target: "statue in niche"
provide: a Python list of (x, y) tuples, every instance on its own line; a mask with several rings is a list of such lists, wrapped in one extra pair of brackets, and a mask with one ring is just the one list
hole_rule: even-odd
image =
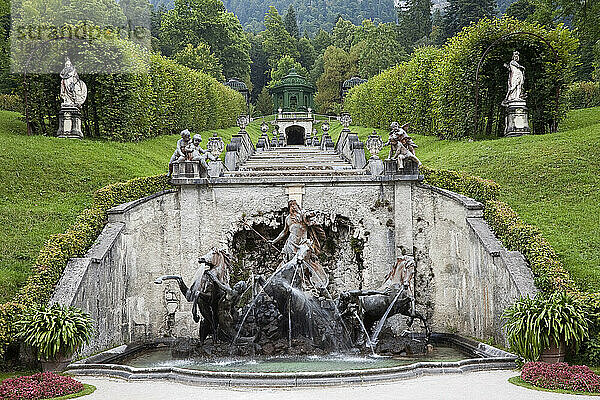
[(509, 63), (505, 63), (504, 66), (509, 69), (508, 86), (507, 95), (501, 105), (506, 106), (511, 102), (518, 101), (525, 101), (526, 95), (523, 88), (525, 79), (525, 68), (519, 64), (520, 59), (520, 55), (518, 51), (514, 51), (512, 59)]
[(80, 79), (76, 69), (67, 56), (65, 60), (65, 65), (63, 69), (60, 73), (61, 80), (61, 85), (60, 96), (62, 100), (62, 107), (72, 107), (81, 108), (87, 97), (87, 85)]
[(287, 239), (282, 250), (284, 257), (284, 263), (292, 260), (296, 255), (301, 245), (308, 244), (310, 248), (310, 257), (304, 260), (305, 266), (303, 276), (307, 278), (314, 287), (319, 289), (326, 288), (329, 282), (327, 274), (321, 265), (318, 259), (320, 252), (321, 244), (325, 239), (325, 234), (323, 228), (314, 221), (316, 215), (314, 211), (302, 210), (295, 200), (290, 200), (288, 204), (289, 208), (289, 214), (286, 218), (284, 228), (281, 232), (270, 244), (278, 243), (287, 236)]

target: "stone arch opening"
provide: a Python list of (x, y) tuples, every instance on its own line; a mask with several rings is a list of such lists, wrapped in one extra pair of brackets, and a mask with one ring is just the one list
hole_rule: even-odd
[(289, 126), (285, 131), (287, 140), (287, 145), (305, 145), (305, 128), (297, 125)]

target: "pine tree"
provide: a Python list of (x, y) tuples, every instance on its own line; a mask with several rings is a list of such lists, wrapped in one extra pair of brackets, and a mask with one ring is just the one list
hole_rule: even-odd
[(268, 115), (272, 114), (274, 111), (274, 107), (273, 103), (272, 98), (267, 87), (264, 87), (258, 96), (255, 106), (255, 110), (256, 114), (261, 116)]
[(285, 28), (284, 24), (276, 8), (271, 5), (265, 17), (265, 25), (266, 29), (263, 33), (263, 48), (268, 56), (268, 63), (271, 68), (275, 67), (277, 63), (284, 55), (288, 55), (295, 59), (299, 59), (299, 53), (295, 41)]
[(292, 38), (299, 39), (299, 30), (295, 10), (291, 3), (286, 14), (283, 21), (285, 28)]

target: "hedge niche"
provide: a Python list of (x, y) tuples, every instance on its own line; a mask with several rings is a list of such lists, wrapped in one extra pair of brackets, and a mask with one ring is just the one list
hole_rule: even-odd
[[(144, 53), (128, 44), (123, 44), (121, 60), (127, 67), (119, 66), (124, 72), (105, 74), (84, 74), (86, 61), (84, 54), (74, 55), (71, 60), (80, 72), (80, 77), (88, 85), (88, 98), (82, 109), (84, 120), (84, 136), (89, 137), (99, 137), (122, 141), (135, 141), (164, 134), (177, 133), (185, 128), (196, 131), (229, 127), (235, 125), (236, 116), (245, 112), (245, 101), (239, 93), (227, 87), (208, 75), (185, 67), (156, 53)], [(55, 74), (43, 75), (27, 75), (27, 90), (29, 125), (34, 134), (54, 135), (58, 127), (57, 115), (60, 109), (60, 99), (58, 95), (61, 79)]]
[[(538, 25), (506, 17), (490, 19), (482, 19), (448, 40), (441, 50), (425, 48), (415, 52), (410, 60), (382, 73), (363, 84), (351, 90), (346, 100), (346, 108), (359, 124), (386, 127), (393, 121), (411, 122), (416, 133), (436, 135), (443, 138), (502, 136), (504, 129), (504, 108), (500, 104), (506, 95), (508, 71), (502, 65), (511, 60), (513, 51), (518, 50), (521, 55), (521, 63), (526, 69), (525, 88), (533, 133), (540, 134), (552, 131), (566, 114), (565, 89), (572, 80), (572, 71), (576, 61), (577, 41), (567, 28), (559, 27), (550, 31)], [(478, 88), (476, 78), (478, 65), (484, 54), (493, 43), (481, 65)], [(557, 93), (561, 94), (558, 109), (556, 104)]]

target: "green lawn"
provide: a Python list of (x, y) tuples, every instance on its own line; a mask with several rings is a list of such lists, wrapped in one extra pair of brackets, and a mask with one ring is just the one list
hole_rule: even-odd
[[(554, 134), (472, 142), (462, 141), (458, 142), (440, 141), (433, 137), (415, 136), (419, 146), (418, 155), (425, 164), (435, 167), (459, 169), (495, 180), (503, 186), (503, 197), (525, 220), (538, 226), (560, 254), (565, 265), (584, 289), (600, 290), (600, 204), (597, 192), (600, 187), (600, 108), (573, 112), (563, 126), (568, 130)], [(0, 111), (0, 162), (3, 167), (3, 176), (0, 182), (0, 277), (0, 302), (9, 300), (27, 276), (40, 248), (49, 235), (63, 231), (72, 223), (79, 212), (90, 204), (93, 191), (110, 183), (166, 172), (167, 162), (173, 151), (178, 135), (164, 136), (138, 143), (121, 143), (92, 140), (77, 141), (38, 136), (28, 137), (24, 135), (25, 127), (16, 113)], [(215, 131), (227, 142), (239, 129), (229, 128)], [(259, 134), (260, 119), (246, 128), (255, 142)], [(369, 128), (354, 127), (363, 141), (373, 131)], [(332, 123), (331, 134), (335, 141), (341, 130), (339, 123)], [(214, 131), (202, 132), (204, 142)]]

